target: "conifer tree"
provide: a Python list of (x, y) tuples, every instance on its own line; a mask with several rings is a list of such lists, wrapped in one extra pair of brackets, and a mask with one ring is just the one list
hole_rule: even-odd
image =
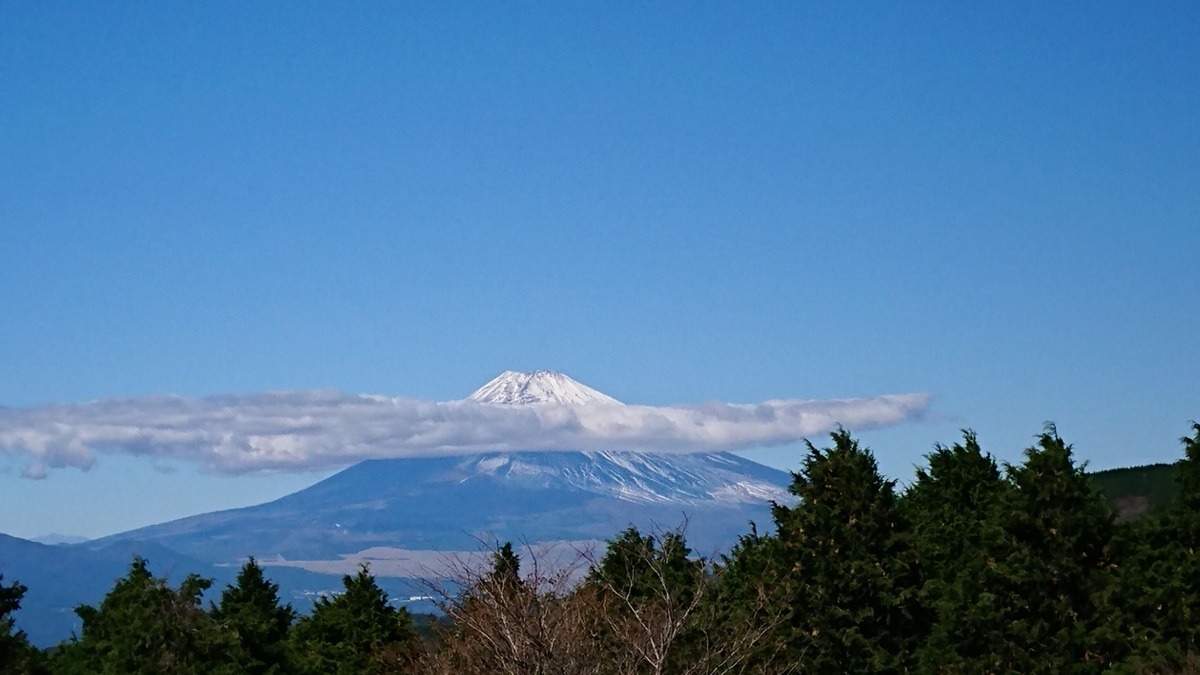
[(790, 622), (788, 657), (797, 672), (901, 672), (907, 668), (919, 619), (915, 571), (905, 534), (906, 528), (896, 505), (894, 483), (881, 477), (873, 456), (843, 429), (831, 434), (834, 446), (821, 450), (810, 444), (801, 472), (794, 474), (791, 492), (801, 499), (796, 507), (774, 506), (779, 544), (774, 550), (794, 608)]
[(1117, 575), (1120, 586), (1117, 599), (1124, 613), (1123, 622), (1119, 625), (1137, 662), (1181, 666), (1189, 653), (1200, 652), (1200, 423), (1193, 423), (1194, 436), (1181, 438), (1185, 450), (1184, 456), (1174, 467), (1179, 492), (1169, 507), (1153, 514), (1141, 522), (1122, 525), (1122, 562)]
[(706, 602), (713, 624), (719, 628), (713, 634), (725, 642), (733, 642), (746, 635), (753, 639), (745, 640), (739, 661), (744, 673), (794, 673), (793, 664), (783, 663), (792, 615), (802, 612), (794, 593), (789, 592), (790, 570), (783, 563), (780, 540), (775, 536), (760, 534), (752, 521), (750, 533), (743, 535), (729, 553), (722, 556), (714, 574), (715, 586)]
[(520, 575), (520, 557), (515, 553), (511, 542), (506, 542), (493, 553), (493, 568), (490, 574), (491, 580), (503, 587), (515, 589), (523, 584)]
[(912, 541), (921, 570), (921, 602), (928, 612), (930, 625), (916, 656), (921, 670), (961, 673), (988, 672), (993, 664), (996, 641), (1004, 639), (1003, 626), (998, 620), (994, 590), (996, 562), (1003, 558), (1007, 539), (999, 514), (1009, 488), (993, 458), (983, 453), (973, 432), (964, 431), (964, 441), (948, 447), (939, 444), (927, 458), (928, 469), (919, 469), (914, 483), (905, 493), (900, 502), (912, 530)]
[(706, 650), (696, 642), (696, 612), (708, 579), (705, 561), (692, 558), (682, 528), (657, 534), (643, 534), (635, 527), (629, 527), (609, 543), (604, 557), (591, 568), (584, 593), (591, 592), (599, 601), (602, 642), (609, 661), (640, 672), (692, 672), (691, 667), (704, 658)]
[(219, 604), (211, 609), (213, 619), (236, 634), (241, 646), (239, 665), (246, 673), (280, 673), (288, 671), (287, 662), (286, 637), (296, 615), (290, 604), (281, 606), (278, 595), (279, 586), (264, 577), (262, 569), (252, 556), (242, 567), (234, 585), (227, 585), (221, 596)]
[(626, 595), (634, 601), (660, 597), (665, 593), (673, 595), (679, 602), (689, 601), (702, 572), (703, 562), (690, 559), (691, 552), (682, 533), (678, 531), (668, 531), (659, 536), (643, 534), (635, 527), (629, 527), (609, 543), (605, 555), (589, 573), (589, 580)]
[(397, 609), (390, 604), (387, 594), (377, 584), (375, 578), (364, 564), (355, 576), (343, 576), (344, 591), (334, 598), (319, 598), (311, 615), (302, 617), (292, 630), (291, 639), (295, 651), (296, 665), (300, 672), (318, 674), (360, 674), (394, 672), (410, 661), (419, 641), (410, 615), (405, 608)]
[(165, 580), (151, 575), (145, 558), (135, 557), (126, 577), (119, 579), (98, 607), (80, 606), (76, 611), (83, 621), (81, 637), (59, 649), (54, 657), (54, 670), (59, 672), (121, 674), (144, 673), (237, 673), (235, 657), (238, 650), (236, 635), (220, 628), (200, 606), (200, 595), (211, 586), (212, 581), (190, 574), (177, 589), (172, 589)]
[(1062, 440), (1050, 424), (1034, 446), (1026, 450), (1023, 464), (1008, 467), (1007, 478), (1011, 487), (1000, 514), (1008, 540), (994, 559), (994, 571), (983, 590), (990, 595), (985, 606), (991, 621), (1004, 630), (996, 639), (989, 670), (1026, 672), (1085, 673), (1100, 672), (1112, 657), (1100, 632), (1104, 618), (1100, 600), (1107, 591), (1107, 552), (1114, 530), (1113, 515), (1103, 497), (1074, 460), (1071, 447)]
[(23, 631), (16, 629), (13, 615), (20, 607), (21, 601), (28, 588), (14, 581), (6, 586), (3, 582), (3, 575), (0, 573), (0, 673), (16, 673), (37, 672), (40, 667), (40, 653), (29, 644), (27, 637)]

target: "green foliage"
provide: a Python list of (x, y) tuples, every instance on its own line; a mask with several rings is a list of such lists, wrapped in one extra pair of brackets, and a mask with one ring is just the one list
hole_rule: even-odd
[(920, 600), (929, 613), (930, 624), (924, 642), (917, 649), (916, 660), (923, 670), (950, 672), (986, 672), (994, 663), (993, 651), (998, 640), (1003, 638), (997, 610), (998, 559), (1002, 558), (1006, 539), (999, 508), (1010, 496), (1010, 484), (1003, 480), (995, 460), (983, 453), (973, 432), (964, 431), (964, 442), (948, 447), (940, 445), (927, 457), (928, 469), (918, 469), (916, 480), (901, 499), (901, 507), (912, 526), (912, 541), (921, 569)]
[(387, 596), (364, 565), (355, 576), (343, 576), (344, 592), (333, 598), (320, 598), (312, 614), (300, 619), (293, 629), (291, 637), (298, 670), (303, 673), (324, 674), (392, 673), (411, 659), (419, 641), (407, 609), (397, 609), (390, 604)]
[(920, 625), (914, 562), (901, 513), (897, 507), (893, 483), (880, 476), (874, 457), (843, 429), (831, 434), (833, 447), (821, 450), (810, 444), (801, 472), (794, 474), (791, 491), (802, 500), (796, 507), (774, 506), (779, 544), (771, 548), (780, 579), (787, 587), (792, 606), (788, 656), (799, 672), (900, 672), (907, 667), (916, 625)]
[(1120, 521), (1136, 519), (1166, 507), (1174, 501), (1178, 493), (1176, 476), (1178, 464), (1154, 464), (1143, 466), (1105, 470), (1089, 474), (1092, 481), (1101, 491)]
[(1098, 602), (1106, 591), (1107, 549), (1114, 533), (1113, 516), (1101, 494), (1074, 461), (1072, 450), (1050, 425), (1035, 445), (1025, 451), (1025, 461), (1019, 466), (1008, 466), (1007, 478), (1011, 488), (1001, 506), (1000, 518), (1006, 537), (1001, 548), (989, 552), (989, 560), (995, 560), (982, 590), (989, 595), (985, 608), (996, 625), (1004, 628), (996, 637), (993, 656), (995, 669), (1027, 672), (1084, 673), (1100, 672), (1105, 663), (1103, 639), (1098, 632), (1105, 614)]
[(239, 668), (246, 673), (259, 674), (288, 672), (286, 641), (288, 632), (296, 616), (290, 605), (280, 606), (278, 594), (279, 586), (267, 580), (253, 557), (240, 570), (235, 585), (228, 585), (222, 593), (219, 604), (212, 608), (211, 615), (218, 624), (236, 634), (241, 649), (239, 655)]
[(1144, 522), (1129, 527), (1122, 540), (1126, 562), (1117, 575), (1120, 587), (1118, 600), (1130, 615), (1130, 626), (1142, 627), (1142, 631), (1128, 630), (1129, 637), (1139, 652), (1169, 646), (1176, 660), (1182, 659), (1184, 651), (1200, 647), (1200, 424), (1193, 423), (1194, 436), (1182, 438), (1186, 455), (1176, 466), (1178, 498), (1168, 507)]
[(493, 553), (493, 568), (490, 574), (492, 580), (503, 586), (515, 588), (522, 585), (520, 574), (520, 558), (514, 551), (511, 542), (506, 542)]
[(725, 642), (732, 642), (738, 633), (765, 623), (771, 625), (768, 633), (746, 645), (744, 660), (745, 672), (793, 672), (786, 667), (777, 668), (791, 631), (783, 629), (795, 611), (799, 611), (793, 594), (789, 589), (789, 569), (784, 565), (780, 542), (777, 537), (761, 535), (751, 522), (751, 532), (741, 537), (737, 545), (726, 555), (722, 557), (715, 574), (716, 585), (706, 604), (719, 630), (713, 632)]
[(76, 611), (83, 621), (82, 637), (56, 651), (53, 665), (56, 672), (120, 674), (145, 673), (240, 673), (235, 662), (238, 646), (236, 635), (218, 625), (200, 606), (200, 595), (211, 586), (211, 581), (194, 575), (187, 577), (178, 589), (172, 589), (165, 580), (151, 575), (145, 559), (136, 556), (126, 577), (119, 579), (98, 607), (80, 606)]
[(681, 602), (689, 602), (702, 570), (704, 562), (690, 559), (691, 552), (682, 533), (677, 531), (670, 531), (658, 536), (640, 533), (636, 527), (629, 527), (616, 538), (609, 541), (605, 555), (589, 573), (589, 581), (597, 583), (635, 602), (661, 598), (667, 594)]
[(614, 662), (627, 660), (655, 672), (667, 667), (673, 672), (682, 672), (679, 662), (694, 662), (697, 658), (693, 611), (706, 578), (705, 561), (691, 557), (682, 529), (655, 534), (643, 534), (632, 525), (609, 542), (604, 556), (589, 572), (586, 587), (595, 594), (606, 617), (602, 641), (607, 658)]
[(19, 610), (21, 601), (27, 590), (24, 585), (14, 582), (6, 586), (3, 582), (3, 575), (0, 573), (0, 673), (26, 673), (38, 672), (41, 667), (40, 654), (30, 645), (24, 632), (16, 629), (13, 614)]

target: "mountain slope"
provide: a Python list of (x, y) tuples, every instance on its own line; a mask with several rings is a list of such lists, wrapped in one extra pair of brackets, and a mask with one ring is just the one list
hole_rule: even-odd
[(266, 504), (191, 517), (98, 540), (101, 544), (113, 541), (151, 541), (215, 563), (228, 563), (252, 554), (262, 559), (332, 560), (372, 547), (449, 551), (476, 548), (475, 538), (498, 538), (536, 542), (609, 538), (630, 524), (671, 527), (689, 519), (689, 537), (701, 550), (731, 545), (747, 528), (747, 520), (769, 523), (770, 500), (786, 500), (791, 475), (727, 453), (688, 455), (655, 455), (636, 453), (531, 452), (527, 453), (493, 453), (455, 457), (364, 461), (308, 488)]
[(182, 556), (154, 542), (112, 542), (92, 548), (78, 546), (48, 545), (0, 534), (0, 572), (4, 577), (4, 583), (18, 581), (27, 586), (28, 590), (15, 617), (18, 628), (25, 630), (33, 644), (44, 647), (56, 643), (81, 629), (81, 622), (73, 610), (80, 604), (95, 604), (100, 602), (116, 580), (127, 573), (135, 552), (151, 561), (153, 573), (164, 575), (176, 583), (192, 572), (223, 579), (229, 575), (198, 560)]

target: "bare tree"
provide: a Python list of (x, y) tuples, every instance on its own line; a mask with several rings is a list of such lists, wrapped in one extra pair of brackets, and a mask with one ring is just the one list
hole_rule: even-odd
[(521, 576), (510, 545), (492, 547), (492, 568), (484, 570), (469, 561), (449, 560), (452, 585), (434, 584), (432, 588), (452, 626), (441, 635), (442, 648), (432, 655), (427, 665), (430, 673), (494, 673), (508, 675), (579, 675), (598, 673), (596, 642), (590, 637), (587, 609), (573, 597), (571, 590), (579, 576), (583, 559), (578, 557), (564, 564), (548, 564), (549, 552), (528, 547), (527, 572)]
[(721, 587), (722, 568), (688, 555), (681, 528), (644, 536), (631, 528), (609, 544), (606, 554), (598, 557), (593, 548), (575, 548), (565, 556), (563, 549), (523, 547), (523, 559), (508, 545), (490, 545), (491, 566), (481, 565), (479, 560), (448, 560), (450, 583), (428, 583), (432, 594), (439, 598), (451, 626), (440, 633), (441, 648), (431, 649), (423, 668), (427, 674), (492, 673), (515, 675), (721, 675), (736, 673), (787, 673), (789, 668), (773, 659), (781, 649), (777, 631), (786, 617), (785, 606), (765, 587), (753, 588), (751, 598), (739, 597), (738, 612), (727, 611), (728, 598)]

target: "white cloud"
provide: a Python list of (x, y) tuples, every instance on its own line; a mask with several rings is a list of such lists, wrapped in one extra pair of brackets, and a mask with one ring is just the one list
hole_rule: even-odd
[(788, 443), (828, 431), (840, 424), (853, 430), (895, 424), (920, 416), (931, 398), (924, 393), (830, 400), (774, 400), (756, 404), (706, 404), (693, 406), (581, 405), (546, 404), (509, 406), (460, 401), (438, 403), (319, 390), (266, 393), (193, 399), (170, 396), (102, 400), (81, 404), (0, 409), (0, 449), (29, 458), (26, 477), (43, 477), (48, 469), (71, 467), (89, 469), (98, 453), (118, 453), (191, 462), (213, 473), (238, 473), (267, 470), (303, 470), (343, 466), (363, 459), (465, 454), (498, 450), (621, 450), (655, 452), (720, 451)]

